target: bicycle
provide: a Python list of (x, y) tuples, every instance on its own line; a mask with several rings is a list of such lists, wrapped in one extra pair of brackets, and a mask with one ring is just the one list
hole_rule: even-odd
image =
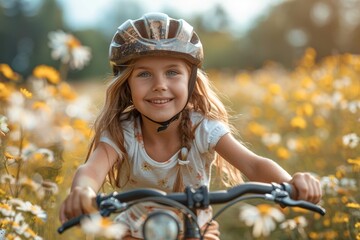
[[(269, 184), (256, 182), (248, 182), (233, 187), (227, 190), (209, 192), (206, 186), (202, 186), (196, 189), (190, 187), (186, 187), (184, 193), (173, 193), (167, 194), (162, 191), (148, 188), (138, 189), (120, 193), (115, 192), (108, 195), (101, 194), (97, 195), (96, 200), (100, 215), (104, 217), (108, 217), (113, 213), (120, 213), (141, 202), (148, 201), (170, 206), (181, 211), (183, 215), (183, 227), (184, 231), (183, 236), (184, 239), (203, 239), (204, 234), (212, 221), (216, 219), (224, 210), (238, 202), (250, 199), (263, 199), (268, 201), (272, 201), (283, 207), (299, 207), (325, 215), (326, 210), (320, 206), (301, 200), (294, 200), (290, 198), (292, 190), (291, 184), (285, 183), (278, 184), (274, 183)], [(180, 221), (176, 215), (161, 210), (150, 213), (147, 217), (143, 225), (143, 233), (144, 239), (178, 239), (180, 228)], [(201, 209), (207, 209), (210, 205), (227, 203), (215, 213), (202, 233), (197, 222), (196, 210)], [(81, 219), (89, 215), (85, 214), (71, 219), (58, 228), (59, 234), (80, 223)], [(156, 224), (161, 222), (167, 224)], [(156, 232), (153, 226), (156, 226)]]

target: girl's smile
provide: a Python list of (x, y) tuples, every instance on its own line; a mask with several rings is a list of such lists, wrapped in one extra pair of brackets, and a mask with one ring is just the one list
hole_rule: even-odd
[(167, 103), (173, 100), (171, 99), (164, 99), (158, 98), (160, 99), (154, 98), (156, 99), (152, 99), (146, 100), (149, 102), (156, 105), (162, 105)]

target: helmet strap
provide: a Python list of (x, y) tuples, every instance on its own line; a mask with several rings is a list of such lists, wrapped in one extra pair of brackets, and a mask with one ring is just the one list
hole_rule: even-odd
[(144, 116), (151, 121), (160, 125), (161, 125), (157, 130), (157, 132), (159, 132), (167, 129), (170, 124), (171, 123), (176, 120), (178, 119), (182, 112), (186, 107), (188, 103), (193, 92), (196, 81), (197, 75), (197, 66), (193, 66), (191, 69), (190, 77), (189, 79), (188, 94), (188, 98), (186, 103), (182, 110), (175, 115), (169, 119), (165, 121), (161, 122), (156, 121), (152, 119), (145, 115), (142, 116)]

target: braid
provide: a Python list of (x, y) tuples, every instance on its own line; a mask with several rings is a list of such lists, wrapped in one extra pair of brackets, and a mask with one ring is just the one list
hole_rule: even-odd
[[(181, 141), (182, 147), (184, 147), (188, 149), (188, 151), (190, 150), (191, 146), (191, 142), (193, 139), (193, 133), (190, 118), (190, 110), (188, 109), (184, 109), (184, 110), (182, 113), (181, 123), (180, 124), (179, 129), (181, 136)], [(183, 158), (182, 160), (184, 160)]]
[(188, 109), (184, 109), (181, 115), (181, 122), (179, 126), (179, 130), (181, 138), (181, 143), (182, 149), (180, 150), (178, 158), (179, 160), (177, 177), (174, 183), (173, 191), (176, 192), (180, 192), (184, 191), (184, 185), (182, 173), (182, 167), (183, 165), (181, 164), (182, 160), (183, 162), (187, 161), (188, 152), (189, 152), (191, 147), (191, 143), (194, 137), (193, 135), (193, 131), (190, 119), (190, 110)]

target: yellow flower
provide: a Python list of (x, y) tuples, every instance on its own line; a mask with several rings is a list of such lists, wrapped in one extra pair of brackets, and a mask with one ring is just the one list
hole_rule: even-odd
[(307, 145), (308, 149), (312, 151), (313, 152), (314, 152), (318, 151), (320, 147), (322, 142), (319, 138), (320, 137), (314, 136), (307, 139)]
[(313, 81), (313, 79), (309, 77), (304, 77), (301, 81), (301, 86), (307, 89), (311, 88), (314, 84)]
[(11, 90), (8, 88), (6, 84), (0, 82), (0, 100), (4, 100), (8, 99), (11, 94)]
[(357, 229), (360, 229), (360, 222), (357, 222), (355, 225), (356, 230)]
[(3, 78), (4, 77), (9, 80), (16, 81), (20, 79), (20, 78), (19, 74), (15, 73), (10, 67), (9, 65), (5, 64), (0, 64), (0, 78), (2, 74)]
[(281, 86), (278, 84), (270, 84), (268, 90), (269, 88), (270, 93), (274, 95), (280, 95), (282, 91)]
[(58, 185), (59, 184), (63, 183), (64, 179), (64, 176), (62, 176), (58, 175), (55, 179), (55, 181)]
[(20, 88), (20, 92), (27, 98), (32, 98), (32, 93), (26, 89), (24, 88)]
[(347, 203), (346, 206), (347, 207), (349, 208), (360, 209), (360, 204), (358, 203)]
[(298, 101), (303, 101), (307, 100), (308, 96), (308, 93), (304, 90), (301, 89), (294, 91), (292, 95), (295, 100)]
[(315, 65), (315, 61), (316, 53), (315, 49), (311, 48), (308, 48), (305, 52), (305, 53), (301, 61), (300, 66), (307, 67), (305, 68), (310, 68), (314, 66)]
[(255, 122), (250, 122), (252, 123), (249, 123), (248, 127), (250, 131), (254, 134), (258, 136), (261, 136), (265, 134), (266, 132), (266, 128), (261, 125)]
[(320, 116), (316, 116), (313, 120), (313, 122), (316, 128), (317, 127), (323, 127), (326, 123), (325, 119), (324, 118)]
[(44, 102), (40, 101), (37, 101), (32, 104), (32, 109), (37, 110), (38, 110), (42, 109), (46, 111), (50, 111), (50, 109), (48, 105)]
[(301, 129), (305, 129), (307, 127), (307, 123), (305, 119), (299, 116), (295, 116), (297, 117), (292, 118), (290, 123), (292, 127)]
[(235, 77), (236, 81), (241, 85), (243, 85), (249, 83), (251, 79), (251, 75), (250, 77), (249, 73), (245, 72), (244, 72), (237, 74)]
[(332, 222), (335, 223), (347, 223), (349, 222), (349, 218), (348, 214), (340, 212), (336, 212), (334, 217), (332, 218)]
[(59, 85), (59, 89), (58, 89), (60, 94), (63, 98), (68, 100), (72, 100), (76, 99), (77, 95), (75, 91), (73, 90), (69, 84), (63, 82)]
[(84, 120), (80, 119), (76, 119), (75, 121), (74, 119), (72, 126), (73, 124), (74, 129), (76, 129), (80, 131), (80, 132), (86, 136), (90, 136), (91, 130), (88, 126), (88, 123)]
[(38, 65), (33, 71), (33, 75), (38, 78), (46, 79), (49, 82), (53, 84), (57, 84), (61, 81), (59, 72), (54, 68), (50, 66), (44, 65)]
[(286, 160), (290, 158), (290, 154), (289, 151), (285, 148), (283, 147), (281, 147), (277, 149), (277, 155), (280, 159), (285, 160)]
[(355, 159), (349, 159), (346, 161), (350, 164), (353, 164), (355, 166), (360, 167), (360, 157), (359, 157)]
[(301, 106), (297, 108), (296, 113), (297, 111), (297, 115), (302, 116), (312, 116), (314, 111), (314, 109), (312, 105), (308, 103), (306, 103)]

